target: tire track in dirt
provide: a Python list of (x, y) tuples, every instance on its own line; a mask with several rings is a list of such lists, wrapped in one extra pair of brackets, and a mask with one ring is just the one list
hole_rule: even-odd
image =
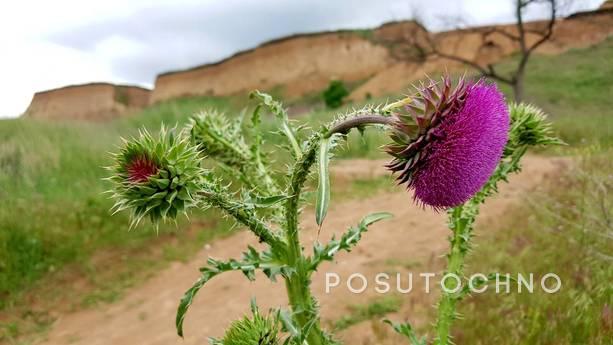
[[(244, 231), (209, 244), (187, 263), (176, 262), (141, 285), (130, 290), (121, 301), (94, 309), (81, 311), (61, 316), (40, 344), (135, 345), (206, 344), (209, 336), (220, 337), (230, 322), (248, 313), (250, 297), (255, 296), (262, 309), (287, 304), (283, 282), (272, 283), (260, 273), (255, 282), (248, 282), (240, 272), (232, 272), (216, 277), (200, 291), (186, 318), (184, 341), (175, 334), (174, 321), (177, 304), (184, 291), (198, 278), (198, 268), (204, 264), (208, 256), (225, 259), (239, 256), (248, 244), (258, 247), (257, 240), (249, 233)], [(374, 224), (352, 254), (340, 253), (335, 263), (325, 263), (313, 277), (313, 289), (322, 306), (321, 310), (324, 324), (336, 320), (346, 313), (349, 305), (366, 303), (369, 298), (379, 295), (371, 287), (362, 295), (354, 295), (341, 286), (326, 295), (324, 282), (325, 272), (334, 272), (340, 274), (343, 284), (351, 273), (358, 272), (373, 278), (376, 273), (397, 269), (392, 262), (411, 267), (420, 272), (439, 272), (443, 262), (442, 256), (447, 250), (446, 214), (419, 209), (411, 203), (411, 196), (401, 190), (395, 193), (375, 195), (371, 197), (333, 204), (320, 235), (322, 242), (355, 224), (367, 213), (387, 210), (395, 215), (393, 219)], [(568, 161), (564, 159), (529, 156), (524, 161), (524, 169), (520, 174), (512, 177), (509, 184), (502, 187), (498, 196), (488, 201), (482, 208), (478, 231), (487, 231), (482, 227), (498, 228), (501, 217), (511, 204), (519, 202), (524, 194), (540, 185), (541, 181), (556, 174)], [(348, 344), (365, 344), (396, 343), (396, 339), (387, 328), (378, 326), (370, 322), (364, 322), (340, 333), (340, 337)], [(434, 294), (425, 295), (417, 284), (411, 293), (403, 297), (404, 302), (400, 311), (389, 317), (397, 320), (408, 319), (419, 325), (426, 321), (418, 315), (426, 315), (436, 298)], [(337, 171), (347, 170), (355, 177), (360, 175), (357, 171), (364, 171), (372, 177), (373, 166), (380, 166), (378, 161), (361, 161), (339, 164)], [(304, 213), (302, 236), (312, 241), (317, 234), (313, 213), (308, 211)]]

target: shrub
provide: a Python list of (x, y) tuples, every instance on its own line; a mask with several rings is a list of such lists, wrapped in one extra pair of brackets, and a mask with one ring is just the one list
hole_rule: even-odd
[(339, 80), (332, 80), (329, 84), (328, 88), (324, 91), (322, 95), (325, 103), (328, 108), (334, 109), (339, 107), (343, 104), (343, 100), (349, 93), (343, 81)]

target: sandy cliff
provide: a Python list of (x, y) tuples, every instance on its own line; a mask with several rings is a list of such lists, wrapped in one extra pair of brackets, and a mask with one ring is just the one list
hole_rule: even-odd
[(100, 121), (118, 117), (130, 111), (146, 107), (149, 103), (150, 90), (133, 86), (116, 85), (107, 83), (93, 83), (82, 85), (74, 85), (36, 93), (26, 111), (25, 116), (48, 119), (74, 119)]
[[(352, 99), (361, 99), (367, 95), (379, 95), (403, 89), (413, 80), (429, 73), (450, 69), (464, 69), (462, 65), (438, 58), (430, 58), (420, 62), (410, 58), (416, 53), (407, 43), (407, 36), (415, 34), (415, 24), (411, 22), (398, 22), (384, 25), (374, 30), (344, 31), (294, 36), (266, 43), (254, 49), (243, 52), (217, 63), (199, 66), (187, 70), (164, 73), (157, 77), (151, 100), (156, 102), (184, 96), (203, 95), (223, 96), (255, 89), (267, 89), (280, 88), (286, 98), (292, 98), (323, 89), (331, 79), (336, 78), (351, 82), (361, 81), (365, 82), (351, 94)], [(564, 50), (592, 45), (605, 39), (613, 33), (613, 10), (603, 9), (575, 15), (558, 21), (552, 40), (539, 48), (539, 53), (558, 53)], [(486, 34), (487, 45), (482, 45), (484, 35), (491, 30), (491, 26), (471, 29), (443, 32), (433, 35), (437, 41), (441, 41), (446, 52), (482, 62), (495, 62), (518, 51), (517, 44), (501, 33)], [(512, 34), (516, 29), (514, 25), (496, 27)], [(535, 28), (542, 27), (545, 22), (536, 22), (529, 24)], [(537, 37), (528, 37), (529, 42)]]
[(269, 89), (282, 85), (286, 94), (295, 96), (318, 90), (329, 82), (330, 78), (337, 77), (347, 81), (354, 81), (368, 78), (386, 67), (392, 60), (386, 48), (351, 32), (334, 32), (309, 35), (299, 35), (267, 43), (253, 50), (241, 53), (215, 64), (201, 66), (183, 71), (163, 74), (157, 77), (151, 101), (156, 102), (172, 98), (195, 95), (227, 95), (256, 88)]

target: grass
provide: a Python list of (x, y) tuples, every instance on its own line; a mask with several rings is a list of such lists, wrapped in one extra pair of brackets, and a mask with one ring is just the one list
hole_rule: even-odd
[(141, 125), (156, 129), (161, 122), (185, 122), (187, 115), (206, 105), (216, 106), (230, 104), (230, 100), (220, 99), (176, 100), (153, 107), (136, 116), (105, 124), (74, 122), (51, 122), (28, 119), (5, 120), (0, 123), (0, 193), (3, 203), (0, 213), (0, 318), (0, 341), (43, 329), (50, 321), (49, 310), (63, 311), (92, 306), (117, 299), (127, 287), (135, 285), (171, 260), (188, 258), (200, 248), (205, 241), (228, 232), (230, 225), (221, 221), (209, 221), (220, 217), (206, 213), (196, 214), (194, 226), (188, 229), (186, 221), (180, 221), (178, 226), (162, 226), (158, 234), (150, 225), (128, 232), (128, 219), (124, 213), (110, 218), (111, 201), (103, 193), (109, 186), (101, 180), (107, 174), (102, 167), (110, 164), (109, 152), (120, 142), (120, 136), (132, 136)]
[[(128, 232), (126, 215), (109, 217), (110, 200), (103, 193), (108, 186), (100, 180), (107, 174), (102, 167), (110, 164), (110, 156), (107, 152), (120, 142), (120, 136), (131, 136), (141, 124), (158, 127), (161, 121), (179, 120), (177, 108), (188, 108), (193, 104), (207, 104), (202, 101), (179, 101), (147, 110), (140, 116), (108, 124), (68, 123), (54, 123), (24, 119), (2, 121), (0, 129), (0, 192), (4, 204), (0, 211), (0, 237), (0, 309), (11, 303), (13, 295), (23, 290), (47, 273), (61, 269), (64, 265), (77, 262), (86, 264), (93, 253), (102, 248), (139, 248), (158, 235), (150, 230)], [(161, 234), (177, 233), (174, 227), (162, 227)]]
[[(613, 145), (613, 83), (611, 76), (613, 72), (613, 65), (610, 60), (613, 55), (613, 37), (600, 44), (586, 49), (574, 49), (558, 56), (549, 56), (537, 55), (532, 57), (529, 62), (525, 82), (525, 89), (526, 101), (536, 104), (549, 114), (561, 138), (568, 143), (574, 146), (588, 146), (594, 143), (608, 146)], [(514, 60), (503, 64), (499, 67), (502, 71), (510, 69)], [(507, 95), (511, 95), (509, 88), (503, 85), (503, 89)]]
[[(107, 123), (52, 122), (30, 119), (4, 120), (0, 122), (0, 197), (4, 201), (0, 213), (0, 321), (0, 340), (43, 329), (49, 324), (48, 310), (54, 305), (65, 309), (78, 309), (119, 298), (126, 287), (133, 286), (171, 260), (188, 258), (207, 240), (226, 233), (229, 225), (222, 221), (210, 221), (219, 218), (217, 214), (199, 213), (193, 218), (195, 225), (189, 228), (186, 221), (180, 221), (178, 227), (164, 225), (157, 234), (149, 225), (130, 232), (127, 228), (128, 221), (125, 215), (110, 217), (108, 211), (112, 203), (102, 192), (109, 186), (100, 180), (106, 175), (102, 167), (110, 164), (108, 151), (113, 151), (121, 136), (131, 136), (142, 126), (155, 131), (161, 123), (183, 125), (193, 112), (212, 107), (236, 113), (247, 104), (247, 96), (221, 98), (206, 97), (175, 100), (155, 105), (137, 114)], [(608, 62), (613, 54), (613, 38), (595, 47), (567, 52), (559, 56), (534, 56), (528, 67), (526, 86), (528, 100), (544, 108), (551, 116), (557, 131), (572, 147), (583, 148), (595, 145), (610, 147), (613, 142), (612, 128), (613, 124), (613, 65)], [(385, 135), (370, 130), (363, 138), (356, 133), (350, 136), (350, 145), (338, 153), (337, 158), (384, 157), (376, 148), (385, 143)], [(341, 198), (370, 195), (389, 182), (383, 179), (372, 181), (354, 181), (345, 189), (335, 189), (335, 197)], [(315, 128), (333, 117), (337, 112), (317, 109), (299, 118)], [(281, 141), (278, 135), (266, 133), (268, 148), (272, 151)], [(266, 130), (274, 129), (268, 120)]]
[(366, 304), (354, 305), (349, 307), (349, 314), (334, 322), (334, 328), (338, 331), (348, 328), (363, 321), (375, 319), (398, 311), (402, 305), (403, 299), (397, 296), (390, 295), (392, 296), (385, 296), (374, 299)]
[(456, 344), (549, 344), (553, 345), (578, 344), (594, 345), (609, 344), (613, 336), (613, 285), (613, 256), (612, 220), (613, 196), (609, 193), (613, 185), (610, 173), (613, 169), (613, 163), (610, 159), (613, 149), (596, 148), (586, 151), (578, 166), (563, 173), (560, 178), (549, 182), (549, 187), (542, 192), (527, 196), (525, 203), (502, 220), (503, 228), (478, 239), (479, 245), (470, 257), (469, 267), (472, 272), (519, 272), (527, 276), (529, 272), (535, 273), (535, 282), (540, 282), (540, 277), (549, 272), (557, 274), (562, 282), (562, 288), (558, 293), (548, 294), (537, 288), (534, 294), (529, 293), (502, 295), (491, 293), (481, 294), (467, 300), (459, 309), (464, 317), (455, 325)]

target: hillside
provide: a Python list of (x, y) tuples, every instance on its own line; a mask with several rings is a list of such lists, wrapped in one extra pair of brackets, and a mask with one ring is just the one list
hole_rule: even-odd
[[(195, 67), (187, 70), (164, 73), (157, 77), (151, 99), (152, 103), (175, 98), (195, 95), (226, 96), (254, 89), (278, 89), (286, 98), (297, 98), (323, 89), (332, 78), (361, 84), (350, 97), (355, 100), (362, 100), (368, 95), (381, 96), (402, 88), (425, 73), (441, 72), (445, 69), (458, 69), (463, 67), (441, 58), (411, 59), (414, 48), (406, 43), (409, 39), (420, 40), (424, 34), (414, 22), (396, 22), (383, 25), (373, 30), (344, 31), (292, 36), (266, 43), (254, 49), (242, 52), (219, 62)], [(442, 42), (443, 52), (483, 63), (494, 63), (518, 51), (518, 44), (499, 32), (517, 33), (514, 24), (494, 27), (482, 27), (430, 34), (435, 40)], [(538, 49), (540, 53), (555, 54), (574, 48), (586, 47), (600, 42), (613, 33), (613, 10), (605, 9), (559, 20), (552, 39)], [(545, 22), (531, 22), (528, 29), (539, 29)], [(528, 42), (535, 40), (537, 36), (529, 34), (527, 38)]]

